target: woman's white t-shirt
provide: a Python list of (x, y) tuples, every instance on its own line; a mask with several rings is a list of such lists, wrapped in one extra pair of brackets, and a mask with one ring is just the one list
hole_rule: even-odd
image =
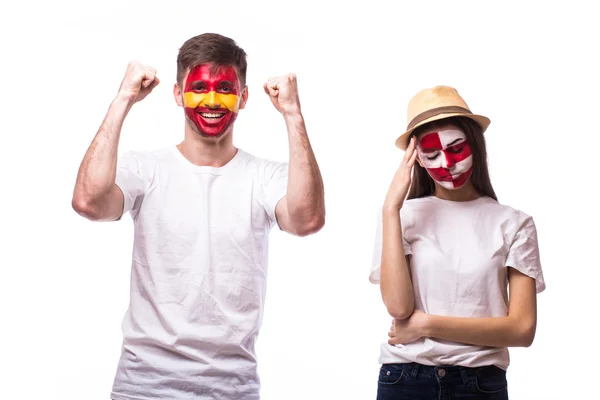
[[(410, 269), (415, 299), (415, 307), (429, 314), (462, 317), (497, 317), (506, 316), (508, 312), (508, 292), (507, 267), (511, 267), (536, 280), (536, 289), (538, 293), (545, 289), (538, 248), (536, 228), (531, 216), (484, 196), (472, 201), (456, 202), (431, 196), (405, 201), (400, 213), (405, 254), (410, 256)], [(380, 364), (415, 362), (426, 365), (457, 365), (471, 367), (494, 365), (506, 370), (509, 364), (509, 349), (465, 344), (432, 338), (423, 338), (405, 345), (390, 345), (386, 342), (381, 344)], [(369, 279), (372, 283), (379, 284), (382, 246), (381, 214), (379, 215), (372, 268)]]

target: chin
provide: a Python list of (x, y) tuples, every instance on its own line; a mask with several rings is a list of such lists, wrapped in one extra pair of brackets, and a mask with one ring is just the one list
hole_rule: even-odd
[(196, 128), (194, 130), (196, 133), (204, 138), (213, 139), (219, 139), (227, 135), (231, 130), (229, 129), (223, 130), (222, 132), (216, 133), (208, 133), (200, 129)]
[(471, 177), (472, 173), (472, 169), (463, 172), (456, 177), (458, 178), (451, 180), (439, 181), (435, 181), (442, 187), (449, 190), (456, 190), (460, 189), (466, 185), (469, 181)]
[(217, 141), (228, 135), (232, 130), (233, 120), (219, 132), (208, 132), (198, 125), (192, 121), (186, 116), (187, 123), (191, 129), (195, 133), (203, 138), (209, 139), (213, 139)]

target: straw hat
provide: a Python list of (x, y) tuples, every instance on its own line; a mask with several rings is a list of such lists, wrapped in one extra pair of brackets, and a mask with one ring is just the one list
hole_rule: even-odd
[(466, 103), (454, 88), (446, 86), (437, 86), (419, 92), (409, 102), (407, 114), (407, 131), (400, 136), (395, 142), (396, 146), (403, 150), (407, 149), (409, 135), (418, 127), (430, 122), (452, 117), (459, 116), (469, 118), (478, 123), (482, 129), (483, 134), (491, 122), (487, 117), (473, 114)]

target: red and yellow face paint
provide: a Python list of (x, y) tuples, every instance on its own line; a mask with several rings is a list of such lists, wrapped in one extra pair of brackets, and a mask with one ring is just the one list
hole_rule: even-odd
[(199, 133), (205, 136), (218, 136), (226, 132), (236, 119), (239, 108), (240, 84), (235, 68), (231, 66), (225, 66), (219, 69), (215, 74), (211, 74), (211, 65), (203, 64), (192, 68), (187, 77), (183, 97), (183, 102), (188, 119), (195, 125)]

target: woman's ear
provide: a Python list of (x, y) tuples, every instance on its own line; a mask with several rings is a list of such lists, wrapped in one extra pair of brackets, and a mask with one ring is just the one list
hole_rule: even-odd
[(418, 150), (416, 150), (417, 152), (416, 162), (420, 165), (419, 166), (423, 167), (423, 165), (420, 159), (420, 153), (419, 155)]

